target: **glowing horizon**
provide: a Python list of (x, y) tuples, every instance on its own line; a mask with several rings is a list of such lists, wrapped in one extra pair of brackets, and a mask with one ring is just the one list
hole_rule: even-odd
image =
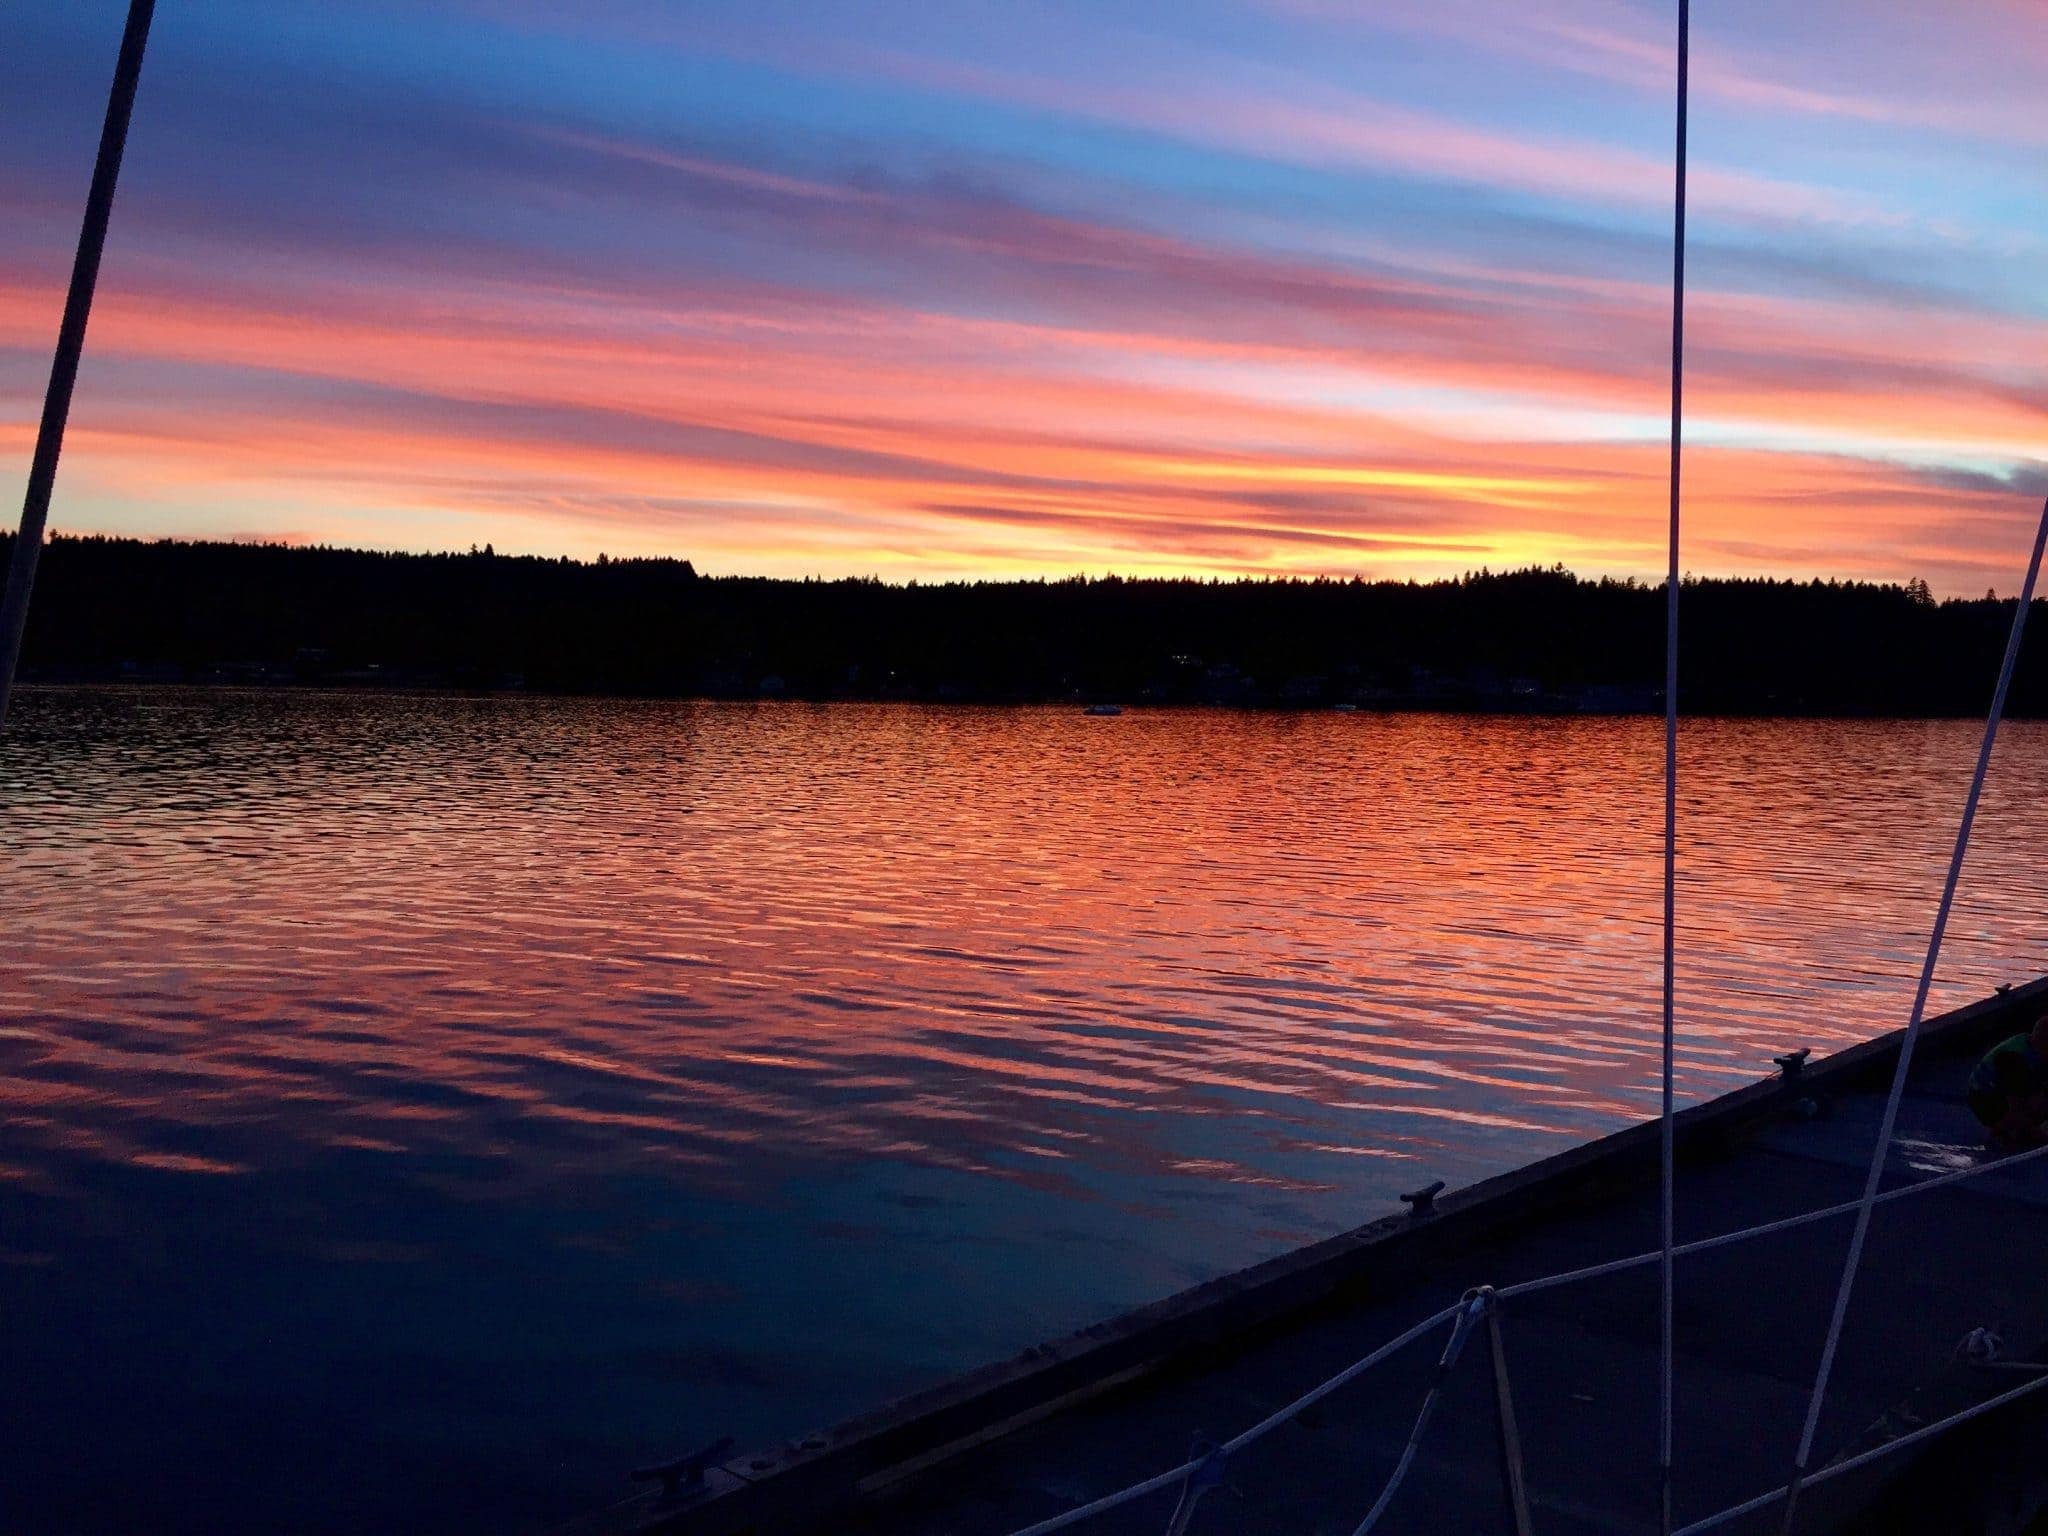
[[(1669, 295), (1670, 16), (1634, 0), (1405, 0), (1371, 8), (1322, 0), (822, 8), (789, 0), (673, 11), (650, 0), (593, 0), (570, 20), (524, 0), (317, 7), (224, 0), (159, 13), (52, 515), (56, 530), (549, 554), (686, 556), (708, 573), (942, 578), (1088, 574), (1420, 576), (1560, 560), (1585, 576), (1661, 573)], [(1926, 579), (1942, 594), (2011, 589), (2047, 478), (2048, 306), (2039, 91), (2048, 27), (2015, 0), (1920, 16), (1875, 0), (1729, 1), (1696, 19), (1685, 565), (1692, 573)], [(123, 5), (83, 4), (0, 16), (0, 45), (40, 82), (0, 123), (0, 466), (22, 481)]]

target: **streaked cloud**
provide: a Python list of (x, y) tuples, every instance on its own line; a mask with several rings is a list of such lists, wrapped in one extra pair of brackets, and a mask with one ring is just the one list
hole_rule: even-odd
[[(1648, 575), (1660, 567), (1670, 163), (1666, 8), (1617, 0), (1343, 6), (1308, 0), (1090, 6), (706, 5), (684, 22), (661, 6), (259, 5), (239, 0), (161, 15), (58, 497), (60, 526), (562, 551), (687, 553), (709, 569), (937, 576), (1081, 570), (1415, 574), (1560, 558), (1585, 571)], [(2044, 124), (2011, 59), (2042, 51), (2032, 16), (2004, 3), (1950, 16), (1945, 41), (1876, 0), (1826, 0), (1805, 18), (1748, 2), (1700, 21), (1687, 508), (1692, 568), (1928, 578), (1949, 591), (2008, 583), (2038, 480), (2048, 365), (2039, 175), (2025, 157)], [(120, 6), (94, 3), (0, 17), (0, 44), (47, 82), (0, 130), (0, 462), (23, 471)]]

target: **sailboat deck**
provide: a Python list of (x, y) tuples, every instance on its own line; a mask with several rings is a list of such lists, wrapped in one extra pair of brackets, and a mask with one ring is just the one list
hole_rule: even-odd
[[(1272, 1411), (1476, 1282), (1503, 1285), (1656, 1245), (1658, 1204), (1652, 1187), (1610, 1206), (1423, 1265), (1401, 1291), (1297, 1327), (1236, 1358), (1072, 1411), (996, 1442), (841, 1528), (855, 1531), (998, 1536), (1116, 1489), (1185, 1458), (1193, 1431), (1224, 1438)], [(1971, 1327), (2000, 1322), (2027, 1352), (2048, 1333), (2040, 1235), (2048, 1168), (2037, 1163), (1878, 1208), (1818, 1443), (1823, 1454), (1861, 1446), (1866, 1430), (1912, 1393), (1958, 1373), (1952, 1350)], [(1845, 1216), (1684, 1259), (1679, 1270), (1675, 1514), (1681, 1525), (1768, 1489), (1788, 1473), (1848, 1232)], [(1639, 1532), (1656, 1527), (1658, 1276), (1650, 1266), (1505, 1303), (1502, 1324), (1535, 1528), (1545, 1533)], [(1225, 1489), (1211, 1495), (1192, 1527), (1253, 1533), (1349, 1533), (1373, 1501), (1408, 1433), (1443, 1340), (1434, 1333), (1233, 1460)], [(1882, 1100), (1870, 1093), (1843, 1100), (1830, 1118), (1777, 1124), (1726, 1161), (1688, 1170), (1679, 1192), (1682, 1241), (1857, 1197)], [(1489, 1358), (1478, 1341), (1462, 1357), (1416, 1465), (1378, 1529), (1390, 1532), (1509, 1531)], [(1902, 1183), (1976, 1156), (1976, 1128), (1961, 1097), (1970, 1062), (1951, 1058), (1915, 1074), (1888, 1179)], [(1175, 1501), (1169, 1489), (1088, 1522), (1084, 1530), (1157, 1536)], [(1809, 1494), (1808, 1512), (1819, 1521), (1849, 1493), (1826, 1484)], [(1762, 1512), (1729, 1530), (1775, 1530), (1776, 1512)], [(2013, 1384), (2010, 1376), (1981, 1377), (1984, 1396)]]
[[(1197, 1436), (1225, 1440), (1480, 1283), (1503, 1286), (1655, 1248), (1658, 1222), (1653, 1125), (1636, 1127), (1442, 1200), (1440, 1216), (1393, 1219), (1201, 1288), (824, 1433), (713, 1469), (701, 1491), (672, 1506), (637, 1505), (628, 1523), (678, 1533), (844, 1531), (907, 1536), (1003, 1536), (1180, 1463)], [(1814, 1466), (2009, 1387), (2021, 1377), (1957, 1364), (1954, 1347), (1970, 1329), (1996, 1323), (2020, 1359), (2048, 1337), (2048, 1288), (2042, 1282), (2048, 1159), (1878, 1206), (1818, 1439)], [(1680, 1526), (1780, 1484), (1788, 1473), (1850, 1227), (1844, 1215), (1679, 1260), (1675, 1513)], [(1657, 1268), (1651, 1265), (1506, 1301), (1500, 1315), (1534, 1527), (1546, 1535), (1655, 1529)], [(1685, 1111), (1680, 1123), (1679, 1240), (1702, 1239), (1858, 1196), (1900, 1037), (1895, 1033), (1809, 1067), (1798, 1081), (1763, 1083)], [(1190, 1528), (1298, 1535), (1352, 1531), (1386, 1480), (1416, 1414), (1446, 1334), (1436, 1330), (1231, 1459), (1224, 1487), (1208, 1495)], [(1463, 1355), (1414, 1466), (1379, 1531), (1510, 1530), (1490, 1355), (1482, 1336)], [(1963, 1086), (1978, 1052), (2048, 1004), (2046, 980), (1928, 1022), (1888, 1161), (1887, 1188), (1918, 1181), (1984, 1159)], [(1956, 1456), (1967, 1431), (1810, 1490), (1802, 1530), (1868, 1520), (1875, 1490), (1902, 1519), (1914, 1499), (1914, 1471)], [(1075, 1527), (1105, 1536), (1164, 1530), (1176, 1494), (1167, 1488)], [(2023, 1491), (1970, 1466), (1972, 1497), (2011, 1500)], [(1775, 1531), (1778, 1514), (1766, 1510), (1722, 1529)], [(1942, 1487), (1944, 1513), (1954, 1516), (1958, 1489)]]

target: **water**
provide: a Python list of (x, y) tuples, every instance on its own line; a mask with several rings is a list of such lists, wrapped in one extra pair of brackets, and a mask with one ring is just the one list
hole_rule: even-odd
[[(624, 1492), (627, 1467), (730, 1431), (749, 1442), (793, 1432), (1393, 1208), (1395, 1192), (1441, 1177), (1461, 1184), (1654, 1111), (1661, 738), (1658, 721), (1408, 717), (621, 702), (110, 689), (28, 691), (0, 744), (0, 998), (0, 1528), (24, 1531), (536, 1530)], [(1706, 1095), (1753, 1077), (1774, 1050), (1849, 1040), (1902, 1022), (1976, 740), (1972, 723), (1706, 721), (1686, 725), (1680, 1005), (1685, 1092)], [(2048, 726), (2014, 724), (1995, 765), (1936, 1000), (1955, 1002), (2048, 968), (2048, 887), (2033, 814), (2048, 792)]]

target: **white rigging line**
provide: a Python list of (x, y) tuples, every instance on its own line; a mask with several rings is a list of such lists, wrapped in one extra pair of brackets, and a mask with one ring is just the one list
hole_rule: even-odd
[(1995, 688), (1911, 1010), (1876, 1139), (1790, 1477), (1784, 1491), (1786, 1503), (1782, 1532), (1791, 1533), (1825, 1396), (1906, 1083), (2002, 717), (2048, 537), (2048, 502), (2045, 502)]
[(1428, 1427), (1441, 1400), (1443, 1388), (1476, 1325), (1485, 1321), (1493, 1306), (1493, 1292), (1483, 1289), (1468, 1293), (1460, 1305), (1453, 1328), (1400, 1457), (1373, 1505), (1351, 1536), (1369, 1536), (1392, 1501), (1412, 1465)]
[[(1427, 1316), (1348, 1367), (1267, 1416), (1220, 1447), (1226, 1458), (1242, 1451), (1439, 1326), (1455, 1320), (1470, 1305), (1470, 1297)], [(1014, 1532), (1010, 1536), (1048, 1536), (1181, 1482), (1201, 1468), (1201, 1458), (1191, 1458), (1171, 1469)], [(1681, 1259), (1740, 1242), (1792, 1230), (1859, 1210), (1861, 1201), (1847, 1201), (1677, 1245), (1672, 1254)], [(1651, 1250), (1573, 1270), (1552, 1274), (1496, 1288), (1493, 1299), (1498, 1303), (1659, 1263), (1662, 1250)], [(2001, 1159), (1972, 1164), (1878, 1194), (1875, 1204), (1885, 1204), (1994, 1172), (2006, 1172), (2048, 1156), (2048, 1145)], [(2039, 1382), (1984, 1403), (1886, 1447), (1894, 1450), (1950, 1424), (1981, 1412), (2048, 1382), (2046, 1375)], [(1683, 1528), (1675, 1536), (1701, 1531), (1743, 1512), (1773, 1504), (1786, 1495), (1781, 1487), (1748, 1504)], [(1847, 1463), (1830, 1466), (1809, 1480), (1814, 1482), (1850, 1469)], [(1869, 1453), (1854, 1462), (1859, 1465), (1876, 1453)]]
[(1675, 916), (1676, 855), (1683, 348), (1689, 39), (1689, 0), (1678, 0), (1676, 84), (1672, 318), (1670, 389), (1669, 528), (1666, 603), (1662, 993), (1661, 1230), (1662, 1235), (1659, 1374), (1659, 1532), (1669, 1536), (1672, 1526), (1674, 1350), (1675, 1132), (1674, 1072)]
[[(2048, 1385), (2048, 1374), (1992, 1397), (1978, 1402), (1951, 1415), (1842, 1460), (1828, 1464), (1805, 1481), (1811, 1485), (1853, 1472), (1880, 1458), (1912, 1446), (1960, 1424), (2001, 1408)], [(1780, 1487), (1682, 1527), (1674, 1536), (1697, 1536), (1742, 1516), (1767, 1507), (1787, 1497), (1788, 1489)]]
[[(1224, 1444), (1222, 1452), (1229, 1456), (1260, 1439), (1393, 1354), (1447, 1321), (1455, 1319), (1468, 1305), (1462, 1301), (1431, 1314), (1374, 1351)], [(1201, 1460), (1192, 1458), (1170, 1470), (1015, 1532), (1011, 1536), (1045, 1536), (1119, 1507), (1145, 1495), (1181, 1481), (1198, 1469)]]

